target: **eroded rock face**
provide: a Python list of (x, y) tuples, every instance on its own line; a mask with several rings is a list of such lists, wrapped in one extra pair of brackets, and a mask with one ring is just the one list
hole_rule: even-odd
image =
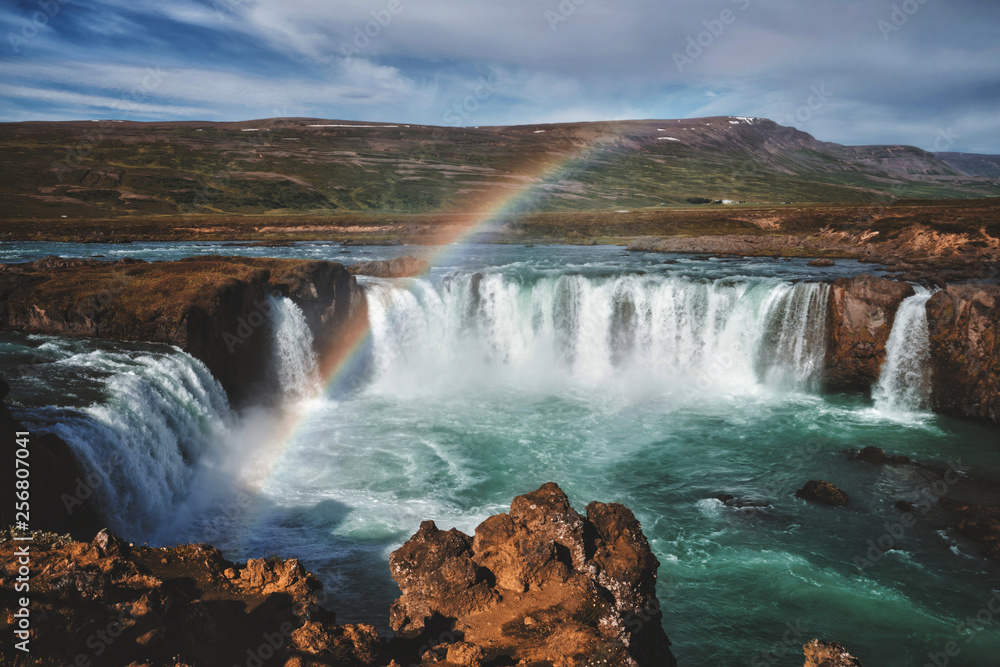
[(1000, 285), (952, 285), (934, 295), (927, 304), (928, 325), (931, 341), (931, 357), (933, 384), (932, 403), (935, 410), (955, 417), (974, 417), (1000, 423)]
[[(391, 625), (401, 638), (414, 640), (450, 659), (452, 653), (479, 656), (469, 662), (509, 659), (570, 666), (586, 664), (586, 660), (606, 658), (609, 664), (668, 667), (676, 664), (661, 624), (662, 617), (655, 591), (658, 564), (632, 512), (620, 504), (590, 503), (585, 517), (575, 511), (558, 485), (550, 483), (533, 492), (514, 499), (509, 513), (493, 516), (481, 523), (472, 538), (456, 530), (441, 531), (431, 522), (423, 522), (418, 533), (390, 557), (391, 572), (403, 595), (392, 605)], [(461, 648), (449, 648), (460, 640)]]
[(831, 286), (828, 320), (828, 335), (824, 379), (828, 389), (834, 391), (867, 391), (877, 382), (886, 353), (885, 349), (899, 305), (906, 298), (914, 294), (913, 287), (908, 284), (863, 274), (858, 276), (837, 280)]
[(845, 647), (837, 642), (828, 642), (815, 639), (802, 647), (807, 660), (802, 667), (863, 667), (861, 662), (847, 651)]

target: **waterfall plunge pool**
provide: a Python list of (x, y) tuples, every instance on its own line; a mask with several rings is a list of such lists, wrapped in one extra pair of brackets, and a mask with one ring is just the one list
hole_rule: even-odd
[[(635, 511), (661, 563), (659, 591), (675, 652), (683, 664), (801, 665), (797, 647), (782, 657), (770, 653), (792, 626), (804, 636), (841, 640), (867, 664), (920, 666), (952, 640), (962, 644), (962, 665), (991, 665), (1000, 645), (998, 628), (989, 625), (966, 642), (956, 626), (981, 610), (998, 587), (997, 569), (932, 520), (921, 521), (867, 568), (856, 564), (899, 518), (893, 502), (920, 492), (902, 470), (847, 460), (844, 450), (872, 445), (926, 462), (957, 461), (985, 475), (1000, 471), (997, 429), (941, 417), (920, 409), (890, 410), (863, 398), (820, 393), (824, 280), (872, 269), (846, 261), (829, 270), (807, 267), (804, 260), (718, 259), (625, 252), (617, 248), (477, 246), (444, 250), (426, 281), (362, 280), (370, 297), (371, 340), (359, 357), (359, 375), (315, 398), (300, 397), (311, 373), (296, 314), (284, 309), (274, 352), (288, 361), (283, 381), (294, 417), (276, 422), (267, 414), (232, 416), (195, 360), (166, 347), (4, 335), (4, 361), (28, 358), (44, 381), (21, 392), (19, 416), (40, 426), (50, 424), (76, 448), (113, 447), (113, 453), (92, 458), (116, 493), (137, 500), (121, 507), (120, 526), (131, 538), (161, 543), (210, 540), (234, 558), (274, 555), (300, 558), (321, 577), (341, 622), (368, 621), (386, 630), (387, 608), (398, 592), (388, 574), (387, 557), (427, 519), (471, 533), (482, 518), (507, 509), (513, 496), (556, 480), (580, 510), (591, 500), (622, 502)], [(137, 244), (104, 248), (81, 246), (79, 252), (168, 260), (197, 253), (253, 254), (346, 260), (381, 258), (414, 252), (413, 248), (350, 248), (322, 244), (250, 249), (232, 245)], [(849, 507), (836, 509), (807, 504), (793, 495), (806, 480), (830, 479), (852, 496)], [(765, 509), (728, 508), (716, 499), (720, 493), (767, 501)], [(911, 383), (891, 381), (892, 372), (879, 385), (890, 399)], [(66, 244), (47, 244), (31, 252), (74, 254)], [(917, 355), (900, 352), (897, 373), (905, 373)], [(234, 502), (236, 490), (250, 491), (251, 502)], [(160, 490), (137, 506), (145, 486)], [(903, 352), (909, 337), (894, 331)]]

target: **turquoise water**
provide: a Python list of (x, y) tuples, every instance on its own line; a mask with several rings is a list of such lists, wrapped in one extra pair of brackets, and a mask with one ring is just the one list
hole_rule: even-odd
[[(156, 543), (207, 538), (236, 558), (274, 554), (301, 559), (324, 579), (330, 604), (342, 622), (367, 621), (385, 629), (388, 604), (399, 594), (388, 574), (388, 556), (427, 519), (471, 533), (481, 520), (508, 507), (512, 497), (556, 480), (580, 511), (592, 500), (623, 502), (635, 511), (661, 563), (659, 591), (675, 653), (683, 665), (802, 665), (800, 645), (814, 637), (841, 641), (868, 665), (922, 666), (954, 640), (962, 651), (949, 665), (993, 666), (1000, 651), (1000, 617), (975, 634), (961, 634), (957, 624), (980, 613), (1000, 588), (997, 565), (981, 559), (932, 512), (899, 531), (896, 499), (920, 500), (922, 483), (908, 476), (908, 468), (878, 467), (847, 459), (844, 450), (873, 445), (935, 465), (957, 460), (982, 477), (1000, 473), (1000, 430), (918, 411), (882, 413), (866, 398), (819, 393), (823, 287), (813, 281), (872, 269), (848, 261), (823, 271), (798, 260), (722, 259), (625, 253), (616, 248), (474, 246), (443, 251), (433, 274), (422, 281), (361, 280), (369, 294), (373, 336), (350, 377), (314, 398), (289, 401), (288, 410), (299, 416), (273, 431), (274, 415), (250, 414), (230, 424), (222, 407), (204, 408), (214, 389), (187, 357), (173, 350), (6, 336), (4, 357), (32, 360), (27, 351), (47, 345), (52, 358), (29, 363), (60, 364), (59, 384), (77, 383), (74, 395), (53, 404), (89, 424), (102, 417), (119, 435), (133, 427), (94, 408), (111, 400), (102, 354), (139, 360), (130, 373), (173, 396), (202, 426), (181, 438), (208, 440), (190, 453), (169, 497), (175, 504), (154, 529), (122, 516), (122, 527)], [(51, 254), (119, 254), (154, 259), (221, 252), (219, 245), (154, 244), (105, 247), (46, 244), (18, 250), (20, 259)], [(412, 253), (414, 248), (342, 248), (336, 245), (300, 244), (291, 248), (251, 248), (255, 254), (353, 260)], [(847, 508), (832, 508), (801, 502), (793, 493), (808, 479), (830, 479), (852, 497)], [(60, 420), (42, 386), (35, 386), (19, 408), (40, 423)], [(765, 508), (732, 508), (714, 498), (723, 493), (768, 503)], [(889, 526), (895, 548), (859, 567)], [(148, 387), (116, 386), (132, 406), (146, 406)], [(182, 390), (162, 378), (167, 367), (187, 377)], [(229, 254), (248, 254), (245, 247), (225, 246)]]

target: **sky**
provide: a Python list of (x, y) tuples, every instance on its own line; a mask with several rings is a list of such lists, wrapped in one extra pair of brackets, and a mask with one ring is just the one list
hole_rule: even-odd
[(822, 140), (848, 144), (910, 144), (929, 150), (1000, 154), (1000, 5), (996, 0), (77, 0), (0, 0), (0, 121), (92, 119), (141, 120), (244, 120), (275, 117), (304, 117), (452, 126), (496, 125), (651, 118), (664, 119), (728, 115), (764, 117), (799, 128)]

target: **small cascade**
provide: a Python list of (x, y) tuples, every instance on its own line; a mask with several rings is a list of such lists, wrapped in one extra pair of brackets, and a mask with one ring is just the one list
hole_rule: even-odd
[(930, 370), (930, 339), (925, 305), (932, 295), (925, 287), (915, 287), (917, 293), (903, 301), (898, 310), (886, 348), (886, 359), (881, 370), (879, 381), (873, 392), (876, 408), (881, 412), (889, 414), (930, 410), (931, 379)]
[(452, 277), (437, 284), (424, 280), (413, 281), (406, 287), (376, 281), (367, 285), (372, 338), (373, 376), (397, 383), (433, 379), (465, 380), (502, 375), (524, 386), (561, 377), (574, 384), (637, 379), (674, 385), (693, 385), (707, 390), (740, 391), (766, 385), (789, 391), (815, 391), (821, 382), (825, 345), (826, 307), (830, 287), (820, 283), (793, 284), (770, 279), (728, 279), (708, 281), (671, 276), (628, 275), (602, 278), (579, 275), (544, 276), (531, 281), (499, 273)]
[(271, 306), (270, 311), (273, 334), (273, 347), (274, 361), (283, 397), (293, 400), (308, 397), (316, 391), (318, 384), (318, 367), (316, 354), (313, 347), (313, 335), (300, 308), (290, 298), (278, 296), (269, 297)]
[(98, 378), (103, 384), (103, 400), (82, 408), (64, 412), (46, 428), (66, 440), (80, 459), (89, 479), (86, 485), (96, 496), (114, 530), (125, 536), (148, 535), (188, 492), (194, 464), (227, 434), (233, 419), (224, 391), (202, 363), (177, 350), (137, 355), (120, 352), (96, 351), (71, 356), (55, 363), (69, 366), (80, 375)]

